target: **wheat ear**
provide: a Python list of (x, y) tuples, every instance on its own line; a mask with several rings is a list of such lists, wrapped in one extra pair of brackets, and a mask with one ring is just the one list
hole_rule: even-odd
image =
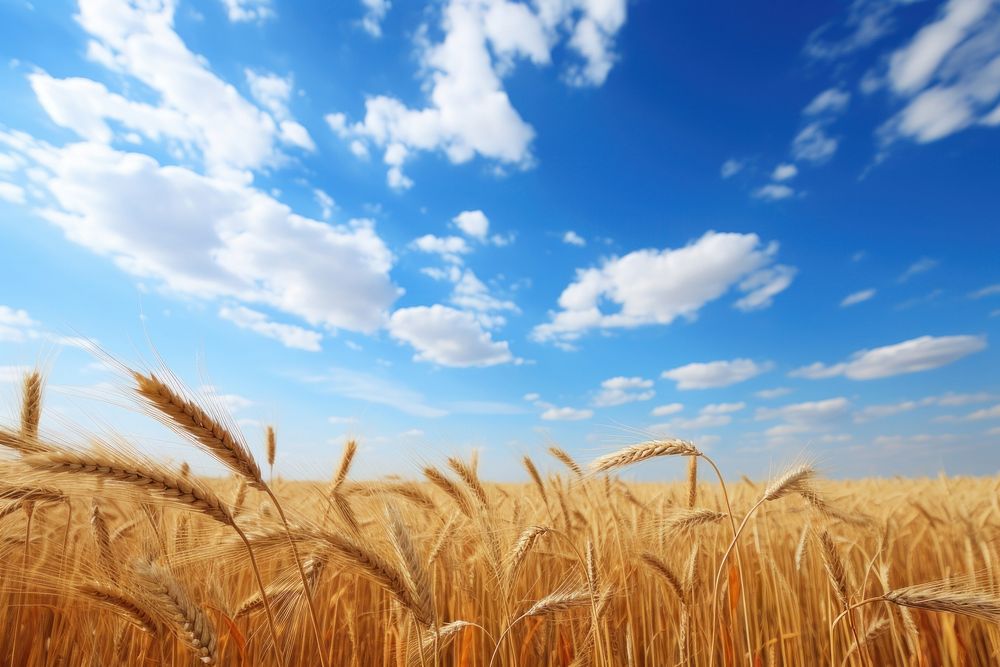
[(164, 615), (171, 620), (177, 633), (194, 652), (202, 663), (214, 664), (216, 657), (217, 637), (213, 626), (200, 607), (192, 603), (178, 582), (164, 569), (154, 564), (141, 563), (136, 566), (136, 574), (147, 590), (152, 599), (158, 602)]
[(564, 450), (556, 446), (550, 446), (548, 450), (551, 455), (562, 463), (579, 478), (583, 478), (583, 471), (573, 458)]
[(260, 469), (243, 440), (197, 404), (185, 397), (153, 374), (147, 375), (137, 372), (133, 372), (139, 394), (155, 412), (161, 421), (182, 435), (190, 439), (233, 471), (246, 478), (250, 485), (263, 491), (266, 487)]
[(158, 626), (153, 612), (137, 599), (127, 593), (109, 585), (97, 582), (86, 582), (76, 586), (76, 591), (85, 597), (114, 611), (131, 623), (147, 633), (154, 635), (158, 634)]
[(691, 442), (677, 439), (667, 439), (665, 440), (654, 440), (629, 446), (594, 460), (589, 466), (592, 473), (604, 472), (641, 462), (654, 457), (665, 456), (687, 456), (696, 457), (702, 454)]
[(36, 370), (24, 375), (22, 390), (23, 394), (20, 418), (21, 428), (21, 434), (27, 439), (37, 439), (41, 413), (42, 391), (42, 374)]

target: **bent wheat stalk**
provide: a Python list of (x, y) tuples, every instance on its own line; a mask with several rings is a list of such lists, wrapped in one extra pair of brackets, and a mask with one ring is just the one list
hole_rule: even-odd
[(269, 629), (280, 664), (286, 664), (280, 649), (277, 631), (267, 594), (253, 550), (244, 532), (237, 523), (229, 509), (213, 491), (194, 478), (185, 478), (166, 468), (144, 461), (138, 456), (127, 456), (111, 452), (85, 452), (52, 448), (42, 453), (26, 457), (25, 462), (35, 469), (58, 475), (88, 475), (97, 480), (122, 484), (134, 487), (173, 503), (178, 507), (198, 512), (232, 528), (237, 534), (245, 546), (257, 585), (265, 602)]
[[(322, 667), (326, 667), (326, 655), (314, 603), (300, 556), (283, 509), (269, 485), (264, 481), (260, 468), (239, 433), (228, 428), (193, 401), (187, 398), (150, 372), (148, 376), (136, 371), (132, 371), (138, 393), (154, 411), (154, 415), (163, 423), (183, 436), (187, 437), (238, 475), (247, 480), (248, 485), (261, 491), (268, 495), (275, 507), (286, 532), (288, 544), (291, 549), (306, 599), (314, 638)], [(268, 435), (269, 460), (273, 461), (274, 433), (271, 428)]]

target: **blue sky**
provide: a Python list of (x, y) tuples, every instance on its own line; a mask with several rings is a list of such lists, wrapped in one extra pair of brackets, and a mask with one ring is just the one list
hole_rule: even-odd
[[(117, 411), (121, 381), (78, 344), (85, 337), (128, 363), (163, 361), (208, 399), (226, 405), (256, 448), (266, 422), (279, 426), (282, 471), (289, 476), (325, 476), (348, 435), (362, 443), (359, 475), (414, 471), (418, 463), (478, 448), (493, 477), (516, 478), (522, 453), (539, 457), (554, 442), (584, 460), (654, 434), (690, 437), (733, 473), (764, 474), (796, 456), (813, 456), (833, 476), (996, 472), (1000, 459), (998, 162), (1000, 139), (1000, 3), (991, 0), (738, 3), (680, 3), (615, 0), (445, 0), (435, 3), (112, 0), (0, 2), (0, 354), (0, 394), (13, 412), (21, 369), (41, 362), (50, 372), (49, 428), (118, 429), (169, 457), (188, 458), (188, 452), (138, 416)], [(666, 463), (636, 472), (650, 479), (677, 474)]]

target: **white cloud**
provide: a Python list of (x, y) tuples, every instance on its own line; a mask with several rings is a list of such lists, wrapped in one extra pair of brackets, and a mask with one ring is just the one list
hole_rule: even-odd
[(841, 307), (846, 307), (860, 303), (869, 300), (875, 296), (876, 292), (875, 288), (870, 288), (856, 292), (855, 292), (845, 297), (840, 303)]
[(799, 160), (821, 163), (827, 160), (836, 152), (838, 145), (837, 139), (827, 136), (822, 122), (813, 122), (801, 130), (793, 140), (792, 151), (795, 158)]
[(545, 410), (541, 415), (542, 420), (559, 421), (576, 421), (588, 419), (593, 416), (593, 411), (588, 409), (577, 409), (570, 407), (557, 407), (553, 406)]
[(1000, 418), (1000, 403), (989, 408), (985, 408), (971, 413), (965, 417), (965, 420), (970, 421), (976, 421), (990, 419), (996, 419)]
[(944, 406), (960, 406), (978, 403), (988, 402), (997, 398), (995, 394), (984, 392), (963, 394), (950, 392), (942, 395), (932, 397), (924, 400), (929, 400), (937, 405)]
[(572, 230), (568, 230), (563, 235), (562, 242), (566, 244), (581, 247), (586, 246), (586, 240), (574, 231)]
[(655, 407), (650, 413), (653, 416), (661, 417), (662, 416), (668, 416), (682, 411), (684, 406), (680, 403), (669, 403), (671, 404), (666, 404)]
[[(538, 65), (549, 64), (554, 46), (567, 35), (568, 50), (584, 61), (567, 69), (566, 81), (573, 85), (602, 85), (614, 62), (614, 37), (626, 20), (626, 0), (575, 0), (538, 3), (534, 6), (502, 0), (449, 0), (441, 10), (442, 41), (418, 40), (418, 51), (429, 104), (423, 108), (411, 108), (395, 97), (378, 95), (366, 98), (364, 119), (351, 124), (340, 114), (331, 114), (326, 118), (337, 133), (346, 138), (368, 142), (386, 151), (395, 151), (387, 177), (391, 187), (404, 188), (413, 183), (401, 171), (406, 157), (416, 151), (442, 151), (452, 163), (465, 163), (477, 155), (508, 165), (527, 167), (532, 163), (531, 146), (535, 131), (514, 108), (501, 81), (517, 59), (527, 59)], [(372, 1), (368, 7), (381, 7), (381, 3)]]
[(782, 423), (767, 430), (766, 434), (773, 438), (779, 438), (803, 434), (827, 428), (847, 417), (851, 403), (843, 396), (829, 399), (787, 405), (776, 408), (757, 408), (754, 418), (759, 421), (780, 420)]
[(921, 143), (935, 141), (975, 124), (994, 125), (1000, 123), (997, 101), (1000, 97), (1000, 12), (992, 0), (951, 0), (942, 6), (936, 18), (925, 26), (906, 44), (891, 54), (886, 80), (891, 90), (907, 104), (880, 128), (878, 134), (885, 145), (901, 138), (908, 138)]
[(222, 0), (227, 12), (229, 20), (235, 22), (244, 22), (265, 20), (273, 17), (274, 13), (270, 6), (271, 4), (270, 0)]
[(753, 197), (770, 201), (777, 201), (789, 198), (793, 196), (795, 192), (792, 188), (783, 184), (770, 183), (760, 187), (753, 192)]
[(901, 93), (913, 92), (922, 88), (927, 84), (946, 56), (957, 44), (965, 38), (967, 32), (990, 10), (991, 2), (987, 0), (950, 0), (942, 10), (937, 20), (922, 28), (906, 46), (896, 51), (891, 57), (889, 69), (889, 80), (894, 90)]
[(461, 212), (454, 217), (452, 221), (463, 233), (482, 242), (486, 240), (489, 229), (489, 221), (485, 214), (480, 210), (470, 210)]
[(862, 423), (876, 419), (892, 416), (906, 412), (912, 411), (921, 406), (921, 402), (913, 401), (904, 401), (893, 404), (885, 404), (868, 406), (857, 412), (854, 417), (854, 421), (858, 423)]
[(729, 158), (723, 163), (720, 169), (720, 174), (723, 179), (728, 179), (737, 174), (745, 168), (745, 162), (733, 158)]
[(324, 220), (329, 220), (336, 207), (336, 204), (333, 198), (326, 192), (318, 188), (314, 188), (313, 193), (315, 199), (321, 208), (321, 215)]
[(369, 221), (357, 220), (337, 227), (299, 216), (282, 203), (250, 187), (199, 174), (182, 167), (160, 165), (150, 156), (116, 151), (102, 144), (80, 143), (58, 149), (15, 134), (0, 132), (0, 142), (22, 152), (46, 172), (45, 186), (53, 203), (40, 214), (62, 230), (68, 239), (112, 260), (124, 271), (138, 277), (159, 279), (168, 290), (197, 298), (231, 297), (240, 301), (265, 304), (300, 317), (315, 326), (371, 332), (383, 325), (386, 311), (401, 292), (388, 277), (394, 258)]
[(259, 72), (246, 68), (244, 73), (252, 95), (255, 100), (275, 117), (279, 119), (284, 119), (290, 117), (288, 104), (293, 88), (293, 82), (291, 77), (282, 77), (273, 73)]
[(447, 261), (458, 264), (462, 262), (461, 255), (469, 253), (471, 250), (463, 237), (454, 236), (440, 237), (431, 234), (427, 234), (418, 238), (411, 242), (411, 246), (419, 251), (431, 254), (437, 254)]
[(0, 172), (10, 173), (21, 169), (24, 165), (23, 161), (19, 156), (8, 153), (0, 153)]
[[(771, 267), (778, 250), (776, 242), (763, 246), (757, 234), (718, 233), (711, 231), (680, 249), (645, 249), (604, 260), (600, 267), (577, 270), (575, 280), (565, 288), (558, 300), (560, 310), (551, 314), (551, 321), (534, 327), (531, 337), (539, 342), (550, 341), (567, 345), (591, 329), (629, 328), (651, 324), (669, 324), (679, 317), (694, 319), (705, 304), (719, 298), (735, 285), (748, 294), (740, 308), (764, 307), (783, 282), (790, 281), (787, 267), (781, 267), (780, 276), (772, 273)], [(618, 309), (609, 313), (602, 310), (603, 304), (614, 304)]]
[(740, 402), (736, 403), (728, 403), (710, 404), (703, 407), (695, 418), (676, 418), (666, 423), (652, 425), (649, 430), (658, 433), (673, 433), (679, 431), (694, 431), (725, 426), (732, 422), (731, 413), (739, 411), (745, 408), (745, 403)]
[(382, 33), (381, 24), (389, 10), (391, 5), (390, 0), (361, 0), (365, 13), (361, 21), (362, 28), (373, 37), (379, 38)]
[(322, 336), (320, 332), (312, 331), (298, 326), (273, 322), (263, 313), (241, 306), (223, 306), (219, 311), (219, 316), (232, 322), (240, 328), (250, 330), (263, 336), (277, 340), (287, 347), (309, 351), (320, 351)]
[[(489, 291), (486, 285), (470, 270), (466, 268), (456, 282), (449, 301), (461, 308), (479, 313), (489, 313), (499, 311), (520, 312), (518, 306), (512, 301), (495, 298)], [(502, 318), (497, 319), (493, 316), (494, 324), (503, 324)], [(480, 321), (485, 325), (490, 321), (480, 316)]]
[(836, 88), (830, 88), (817, 95), (803, 111), (805, 115), (835, 114), (843, 112), (849, 104), (851, 96), (849, 92)]
[(31, 318), (26, 310), (16, 309), (0, 304), (0, 342), (12, 342), (17, 343), (36, 338), (40, 335), (38, 328), (40, 324)]
[(794, 164), (786, 163), (781, 163), (774, 170), (771, 177), (774, 181), (785, 181), (794, 178), (798, 173), (798, 169)]
[[(132, 4), (124, 0), (81, 0), (76, 20), (93, 38), (87, 46), (90, 59), (116, 72), (133, 77), (151, 90), (156, 103), (134, 102), (108, 90), (103, 84), (83, 78), (56, 79), (41, 71), (28, 76), (41, 105), (56, 123), (70, 128), (88, 140), (109, 143), (114, 137), (106, 121), (113, 121), (154, 141), (169, 140), (168, 147), (199, 151), (212, 174), (243, 181), (249, 177), (243, 171), (275, 164), (281, 157), (275, 144), (288, 138), (303, 138), (283, 132), (275, 120), (242, 97), (235, 88), (210, 71), (204, 58), (190, 51), (173, 29), (174, 11), (173, 2)], [(267, 8), (260, 3), (230, 2), (230, 17), (261, 18)]]
[(734, 303), (734, 307), (745, 312), (766, 308), (773, 304), (773, 297), (780, 293), (789, 287), (797, 272), (795, 268), (784, 265), (775, 265), (775, 266), (757, 271), (749, 276), (739, 284), (739, 289), (747, 294)]
[(892, 345), (855, 352), (848, 361), (828, 366), (818, 362), (792, 371), (789, 376), (816, 379), (843, 376), (857, 380), (869, 380), (935, 369), (987, 348), (986, 336), (958, 335), (940, 337), (924, 336)]
[(284, 143), (296, 146), (308, 151), (315, 151), (316, 147), (306, 128), (292, 118), (288, 105), (293, 89), (293, 79), (291, 75), (284, 77), (271, 73), (257, 72), (246, 68), (245, 74), (253, 98), (262, 106), (269, 111), (278, 124), (279, 136)]
[(15, 204), (24, 204), (26, 200), (24, 189), (19, 186), (12, 183), (0, 181), (0, 199)]
[(540, 398), (540, 394), (536, 392), (531, 392), (523, 395), (523, 400), (531, 402), (538, 401)]
[(941, 263), (937, 260), (925, 257), (911, 264), (897, 279), (897, 283), (905, 283), (913, 277), (934, 269)]
[(652, 388), (654, 381), (638, 377), (628, 377), (618, 376), (606, 380), (601, 383), (601, 391), (594, 397), (592, 404), (597, 407), (607, 407), (620, 405), (628, 403), (649, 400), (655, 396), (655, 392)]
[(417, 353), (413, 359), (452, 367), (491, 366), (515, 361), (506, 341), (494, 341), (473, 314), (440, 305), (401, 308), (395, 311), (390, 318), (387, 328), (393, 337), (414, 347)]
[(666, 379), (677, 381), (677, 388), (683, 390), (717, 388), (743, 382), (770, 370), (773, 366), (772, 362), (757, 363), (750, 359), (736, 359), (728, 361), (716, 361), (704, 363), (692, 363), (665, 371), (660, 375)]

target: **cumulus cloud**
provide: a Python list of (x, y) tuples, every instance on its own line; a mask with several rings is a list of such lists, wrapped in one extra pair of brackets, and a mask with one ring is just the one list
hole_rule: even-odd
[(601, 383), (601, 390), (595, 396), (592, 402), (595, 407), (607, 407), (620, 405), (628, 403), (649, 400), (655, 396), (655, 392), (652, 388), (654, 381), (638, 377), (628, 377), (618, 376), (606, 380)]
[[(452, 163), (465, 163), (477, 155), (507, 165), (527, 167), (534, 161), (530, 150), (535, 131), (514, 108), (502, 80), (517, 59), (526, 59), (537, 65), (549, 64), (554, 47), (564, 38), (568, 51), (581, 59), (566, 70), (565, 80), (572, 85), (598, 86), (604, 82), (614, 64), (614, 38), (626, 20), (626, 0), (571, 0), (567, 2), (541, 2), (534, 6), (502, 0), (450, 0), (442, 7), (440, 27), (444, 38), (440, 41), (421, 40), (418, 45), (428, 103), (424, 108), (412, 108), (390, 95), (377, 95), (366, 98), (364, 119), (350, 124), (340, 112), (326, 116), (331, 128), (346, 140), (366, 142), (383, 150), (389, 186), (401, 190), (413, 184), (401, 169), (408, 156), (419, 151), (442, 151)], [(369, 6), (381, 7), (381, 3), (371, 2)]]
[(486, 240), (489, 230), (489, 221), (486, 215), (480, 210), (469, 210), (461, 212), (454, 217), (452, 221), (454, 225), (460, 229), (466, 235), (482, 242)]
[(461, 256), (470, 252), (471, 250), (464, 238), (456, 236), (440, 237), (431, 234), (427, 234), (416, 239), (411, 243), (411, 247), (422, 252), (441, 256), (446, 261), (458, 264), (462, 262)]
[(791, 371), (790, 376), (811, 379), (817, 379), (841, 376), (856, 380), (870, 380), (929, 370), (947, 365), (987, 347), (986, 337), (971, 335), (940, 336), (923, 336), (892, 345), (855, 352), (848, 361), (828, 366), (819, 362)]
[(869, 300), (875, 296), (876, 292), (874, 288), (867, 289), (855, 292), (845, 297), (840, 304), (841, 307), (846, 307), (860, 303)]
[(102, 144), (82, 143), (56, 148), (21, 135), (0, 132), (0, 144), (19, 152), (47, 173), (42, 182), (52, 202), (40, 214), (63, 231), (67, 239), (113, 260), (122, 270), (137, 277), (158, 279), (167, 290), (198, 298), (230, 297), (244, 302), (265, 304), (324, 328), (371, 332), (383, 325), (385, 313), (401, 292), (388, 277), (394, 258), (369, 220), (356, 220), (344, 225), (330, 225), (294, 214), (287, 206), (256, 189), (175, 166), (162, 166), (147, 155), (120, 152)]
[[(698, 239), (679, 249), (645, 249), (604, 260), (599, 267), (577, 270), (576, 278), (561, 294), (558, 301), (560, 310), (550, 314), (551, 321), (534, 327), (531, 335), (534, 340), (567, 346), (591, 329), (629, 328), (651, 324), (669, 324), (679, 317), (694, 319), (705, 304), (719, 298), (735, 286), (745, 294), (738, 307), (747, 310), (768, 305), (775, 294), (789, 285), (794, 269), (773, 264), (779, 247), (775, 242), (763, 246), (757, 234), (718, 233), (710, 231)], [(609, 313), (603, 310), (609, 304), (617, 308)]]
[(397, 309), (389, 319), (388, 330), (393, 337), (412, 346), (416, 351), (415, 360), (429, 362), (451, 367), (480, 367), (508, 363), (515, 361), (506, 341), (495, 341), (473, 314), (437, 304), (432, 306), (420, 306)]
[[(308, 148), (308, 133), (290, 118), (273, 118), (240, 95), (234, 87), (211, 72), (204, 58), (190, 51), (174, 30), (174, 2), (131, 3), (124, 0), (81, 0), (76, 18), (92, 38), (86, 50), (89, 58), (113, 71), (133, 78), (153, 92), (153, 103), (134, 101), (108, 90), (102, 83), (84, 78), (57, 79), (41, 71), (28, 76), (38, 100), (52, 120), (91, 141), (109, 143), (115, 138), (107, 122), (114, 121), (152, 141), (166, 141), (169, 148), (200, 155), (212, 174), (242, 181), (249, 177), (245, 172), (274, 164), (282, 158), (278, 145), (286, 142)], [(262, 17), (265, 4), (230, 0), (230, 16)]]
[(586, 240), (574, 231), (572, 230), (567, 230), (562, 237), (562, 242), (566, 244), (581, 247), (586, 246)]
[(223, 306), (218, 313), (220, 317), (234, 323), (237, 327), (255, 332), (263, 336), (277, 340), (287, 347), (309, 351), (320, 351), (322, 336), (320, 332), (312, 331), (298, 326), (273, 322), (264, 313), (242, 306)]
[(727, 361), (723, 360), (704, 363), (692, 363), (665, 371), (660, 375), (664, 378), (674, 380), (677, 384), (677, 388), (683, 390), (716, 388), (728, 386), (748, 380), (770, 370), (774, 365), (770, 362), (757, 363), (750, 359), (735, 359)]

